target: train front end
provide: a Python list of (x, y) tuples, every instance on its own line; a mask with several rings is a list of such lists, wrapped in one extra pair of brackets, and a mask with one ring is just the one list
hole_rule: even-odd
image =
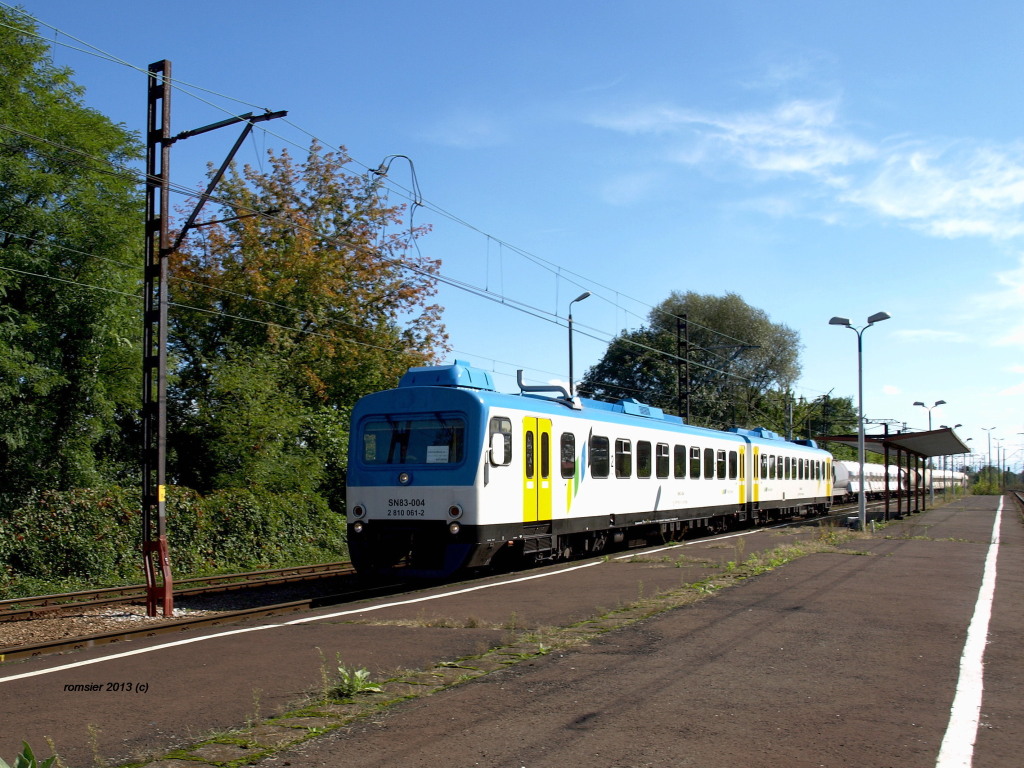
[(473, 564), (481, 546), (478, 535), (480, 474), (485, 454), (486, 413), (485, 392), (494, 390), (490, 374), (458, 362), (454, 365), (410, 369), (395, 389), (368, 395), (358, 402), (352, 414), (347, 481), (347, 519), (349, 555), (360, 574), (399, 573), (413, 577), (443, 578)]

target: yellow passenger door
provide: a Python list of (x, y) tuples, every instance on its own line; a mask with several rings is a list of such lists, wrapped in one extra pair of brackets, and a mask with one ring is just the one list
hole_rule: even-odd
[(523, 520), (527, 523), (551, 520), (552, 514), (552, 479), (551, 475), (552, 457), (552, 426), (550, 420), (533, 417), (525, 417), (523, 427)]

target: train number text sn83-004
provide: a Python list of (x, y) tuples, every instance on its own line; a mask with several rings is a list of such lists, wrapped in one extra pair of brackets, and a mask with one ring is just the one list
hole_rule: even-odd
[(388, 503), (388, 517), (425, 517), (425, 500), (421, 498), (389, 498)]

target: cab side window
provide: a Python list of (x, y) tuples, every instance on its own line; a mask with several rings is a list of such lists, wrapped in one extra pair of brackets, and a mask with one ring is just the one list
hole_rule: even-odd
[(497, 456), (492, 455), (491, 462), (496, 465), (507, 465), (511, 463), (512, 453), (512, 434), (511, 419), (503, 417), (492, 417), (489, 426), (488, 445), (493, 444), (493, 435), (497, 434), (502, 436), (502, 440), (504, 448), (502, 454)]

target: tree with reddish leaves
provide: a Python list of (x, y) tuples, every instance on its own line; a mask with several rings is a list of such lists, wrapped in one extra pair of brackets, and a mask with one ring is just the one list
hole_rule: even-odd
[(192, 231), (171, 265), (171, 352), (175, 363), (172, 390), (172, 465), (180, 480), (201, 489), (265, 483), (269, 490), (302, 490), (325, 482), (326, 473), (342, 464), (348, 409), (362, 394), (393, 386), (409, 366), (431, 363), (446, 349), (447, 336), (441, 320), (441, 306), (431, 303), (441, 262), (421, 256), (415, 242), (427, 229), (401, 223), (405, 208), (385, 203), (381, 176), (350, 174), (345, 151), (327, 152), (314, 143), (304, 163), (295, 161), (287, 151), (268, 154), (265, 171), (248, 166), (227, 176), (215, 192), (220, 211), (207, 217), (220, 221)]

